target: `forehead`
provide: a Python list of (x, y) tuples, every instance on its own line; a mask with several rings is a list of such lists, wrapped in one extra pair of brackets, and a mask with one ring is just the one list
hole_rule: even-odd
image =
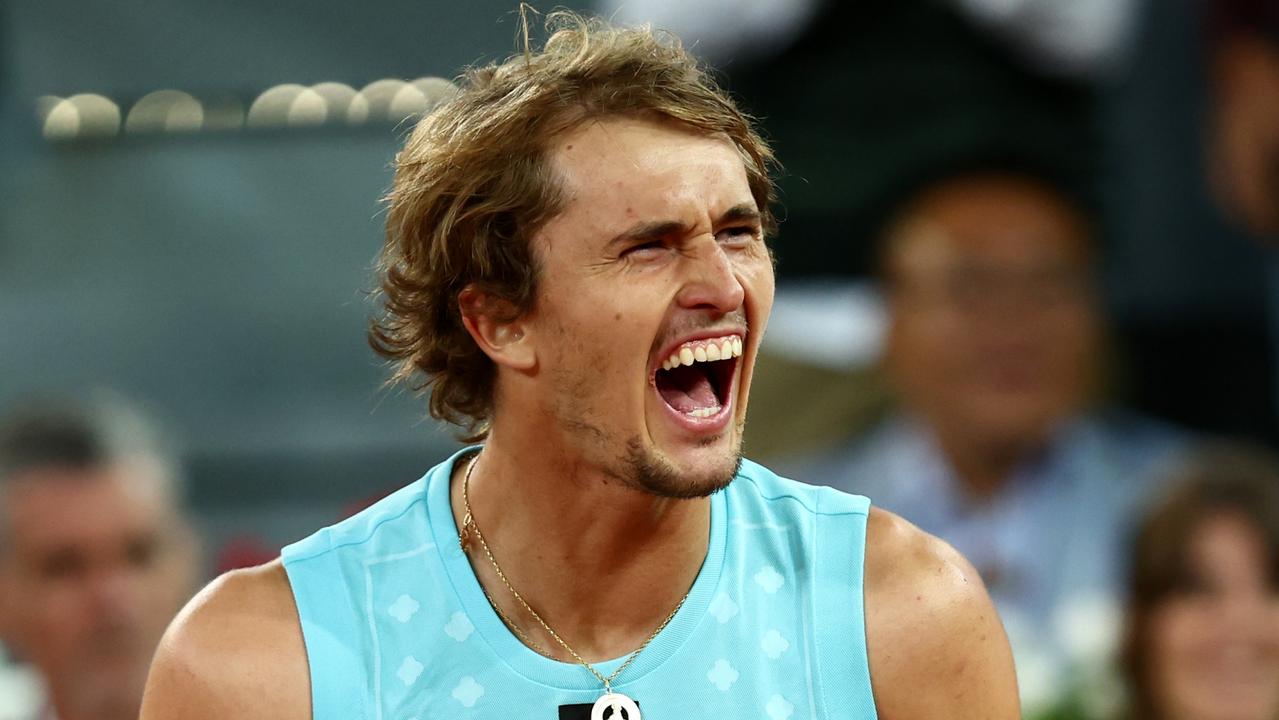
[(742, 203), (754, 204), (743, 159), (728, 138), (699, 134), (676, 124), (634, 119), (612, 118), (588, 122), (557, 139), (549, 157), (566, 196), (565, 210), (547, 226), (560, 230), (570, 227), (591, 231), (615, 231), (637, 219), (686, 220), (692, 224)]
[(176, 512), (172, 491), (159, 464), (151, 460), (139, 458), (117, 462), (100, 468), (47, 467), (30, 469), (8, 480), (4, 485), (0, 509), (4, 514), (5, 541), (16, 546), (40, 546), (80, 541), (90, 542), (101, 541), (114, 534), (146, 531), (166, 521)]
[(1090, 261), (1089, 236), (1083, 217), (1065, 198), (1030, 181), (1013, 177), (968, 178), (948, 183), (925, 194), (908, 211), (890, 250), (891, 260), (910, 267), (971, 261), (1016, 265), (1064, 264), (1083, 265)]

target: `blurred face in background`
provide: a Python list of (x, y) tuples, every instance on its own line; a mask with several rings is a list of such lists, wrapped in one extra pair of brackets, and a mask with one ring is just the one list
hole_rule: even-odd
[(1093, 287), (1091, 242), (1083, 219), (1063, 198), (1033, 182), (1012, 176), (984, 175), (953, 179), (927, 192), (913, 204), (889, 239), (884, 260), (891, 317), (887, 366), (908, 408), (924, 417), (945, 440), (1024, 451), (1027, 445), (1043, 441), (1056, 423), (1076, 412), (1090, 395), (1097, 359), (1100, 318)]
[(23, 470), (0, 488), (0, 638), (42, 674), (61, 720), (136, 718), (152, 654), (165, 628), (193, 590), (195, 564), (193, 540), (176, 507), (171, 488), (158, 464), (139, 458), (99, 468), (46, 467)]
[(1150, 694), (1159, 716), (1168, 720), (1273, 720), (1279, 716), (1279, 593), (1268, 567), (1267, 552), (1260, 532), (1241, 515), (1219, 512), (1204, 519), (1192, 534), (1186, 551), (1191, 584), (1185, 592), (1170, 596), (1152, 609), (1146, 635)]

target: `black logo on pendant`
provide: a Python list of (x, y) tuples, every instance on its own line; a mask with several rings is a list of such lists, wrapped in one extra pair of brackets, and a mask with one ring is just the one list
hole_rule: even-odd
[[(590, 720), (593, 703), (582, 704), (564, 705), (559, 706), (558, 720)], [(605, 709), (604, 720), (634, 720), (628, 716), (626, 710), (619, 708), (615, 714), (613, 708)]]

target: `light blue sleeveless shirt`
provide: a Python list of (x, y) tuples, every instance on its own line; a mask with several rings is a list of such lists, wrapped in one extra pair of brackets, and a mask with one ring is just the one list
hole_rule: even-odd
[[(452, 469), (465, 450), (429, 471), (426, 476), (357, 515), (283, 549), (283, 559), (299, 612), (310, 667), (314, 720), (506, 720), (558, 720), (559, 705), (593, 703), (602, 693), (601, 683), (582, 666), (550, 660), (527, 648), (511, 633), (487, 601), (459, 544), (448, 491)], [(784, 479), (746, 460), (729, 488), (712, 496), (710, 544), (704, 563), (685, 603), (669, 624), (617, 679), (613, 688), (637, 700), (646, 720), (717, 718), (776, 720), (869, 720), (876, 717), (869, 676), (863, 612), (863, 562), (868, 499)], [(622, 663), (620, 658), (595, 665), (605, 677)]]

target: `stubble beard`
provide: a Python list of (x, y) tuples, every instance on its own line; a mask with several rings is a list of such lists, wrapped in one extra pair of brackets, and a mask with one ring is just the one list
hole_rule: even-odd
[(623, 481), (641, 491), (657, 497), (668, 499), (693, 499), (707, 497), (726, 488), (738, 474), (743, 460), (739, 445), (732, 450), (721, 466), (697, 476), (681, 472), (667, 460), (648, 448), (637, 438), (632, 438), (627, 444), (627, 451), (622, 462), (626, 468), (625, 474), (620, 476)]
[[(582, 418), (560, 418), (569, 433), (585, 441), (585, 449), (590, 456), (602, 451), (613, 458), (595, 460), (601, 465), (605, 475), (632, 489), (660, 498), (669, 499), (692, 499), (708, 497), (728, 487), (739, 472), (743, 461), (740, 438), (713, 468), (695, 475), (687, 471), (682, 471), (637, 434), (624, 442), (611, 440), (609, 434)], [(702, 441), (704, 447), (718, 442), (719, 436)], [(623, 446), (621, 453), (606, 448)]]
[[(597, 459), (607, 476), (632, 489), (663, 499), (692, 499), (708, 497), (726, 488), (738, 474), (743, 461), (741, 441), (744, 422), (739, 419), (734, 422), (734, 439), (731, 447), (714, 467), (697, 475), (681, 470), (639, 434), (625, 440), (595, 421), (594, 414), (581, 408), (574, 402), (559, 402), (554, 407), (553, 414), (565, 433), (576, 438), (580, 450)], [(562, 390), (557, 394), (562, 398), (588, 397), (596, 377), (574, 373), (557, 365), (552, 371), (553, 382)], [(721, 434), (700, 440), (701, 447), (708, 447), (722, 441)]]

